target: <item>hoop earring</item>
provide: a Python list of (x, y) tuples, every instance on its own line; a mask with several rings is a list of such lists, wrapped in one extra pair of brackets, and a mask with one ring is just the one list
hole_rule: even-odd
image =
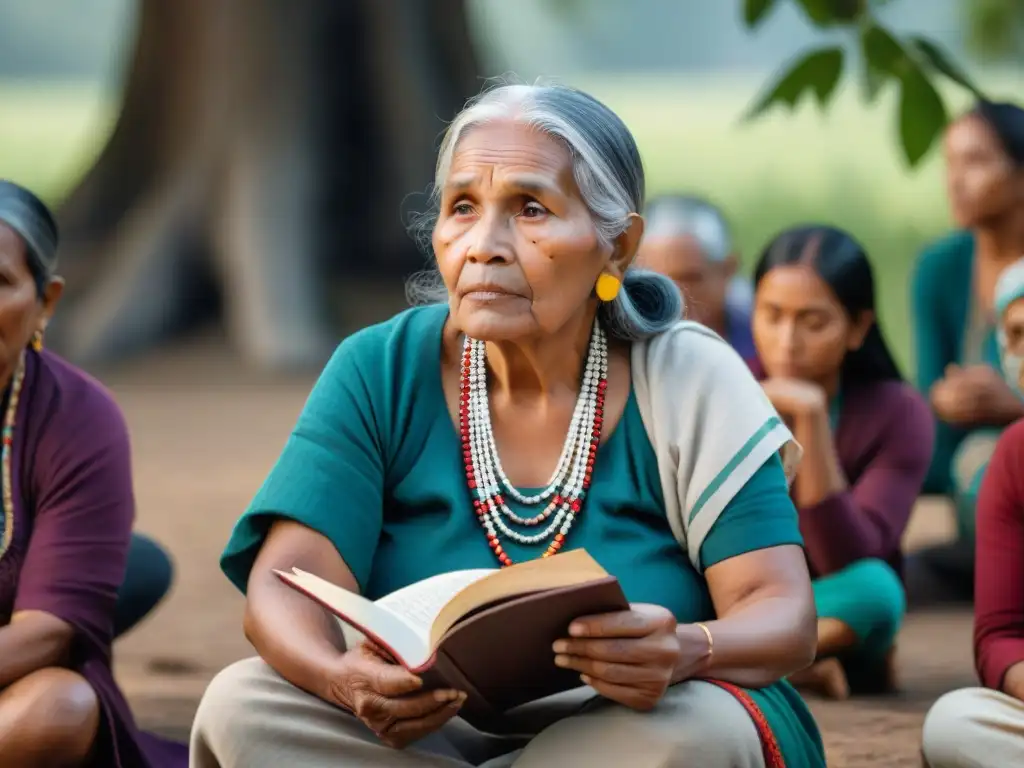
[(595, 292), (600, 301), (607, 302), (612, 302), (617, 296), (621, 287), (621, 280), (612, 274), (606, 273), (601, 273), (597, 280), (595, 287)]
[(38, 329), (33, 335), (31, 339), (31, 347), (37, 352), (41, 351), (44, 347), (44, 332)]

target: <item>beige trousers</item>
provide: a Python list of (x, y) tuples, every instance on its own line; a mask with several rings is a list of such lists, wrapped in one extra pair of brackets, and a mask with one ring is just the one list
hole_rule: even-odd
[(530, 735), (500, 738), (480, 733), (456, 717), (439, 732), (400, 751), (385, 746), (353, 716), (292, 686), (257, 657), (233, 664), (215, 677), (203, 696), (192, 728), (190, 766), (194, 768), (259, 768), (345, 766), (353, 768), (465, 768), (469, 766), (539, 768), (576, 764), (595, 768), (628, 766), (632, 768), (764, 768), (762, 748), (754, 725), (743, 706), (725, 691), (701, 680), (673, 686), (655, 710), (641, 714), (596, 697), (590, 689), (581, 689), (517, 709), (506, 718), (511, 732)]
[(969, 688), (950, 692), (939, 698), (927, 714), (923, 729), (923, 752), (930, 768), (1010, 768), (1024, 765), (1024, 703), (1003, 693), (985, 688)]

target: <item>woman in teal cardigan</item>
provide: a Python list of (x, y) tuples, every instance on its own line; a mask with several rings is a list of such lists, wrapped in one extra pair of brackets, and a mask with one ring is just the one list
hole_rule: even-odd
[(961, 229), (927, 248), (919, 259), (912, 282), (912, 309), (916, 344), (918, 388), (929, 398), (937, 419), (936, 445), (924, 492), (949, 496), (957, 507), (958, 541), (929, 549), (907, 561), (908, 597), (917, 604), (938, 598), (971, 599), (973, 564), (974, 502), (983, 472), (1001, 429), (1024, 415), (1024, 403), (1001, 378), (993, 312), (993, 290), (1001, 270), (1024, 254), (1024, 110), (1015, 105), (983, 102), (953, 123), (947, 131), (944, 144), (949, 194), (953, 215)]

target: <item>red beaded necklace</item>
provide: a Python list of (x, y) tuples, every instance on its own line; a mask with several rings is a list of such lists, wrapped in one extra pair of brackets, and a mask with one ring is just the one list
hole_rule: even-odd
[[(550, 557), (561, 549), (575, 518), (581, 512), (584, 499), (591, 485), (593, 469), (602, 432), (604, 403), (607, 386), (607, 346), (605, 336), (599, 324), (595, 321), (581, 388), (562, 455), (547, 488), (532, 496), (521, 493), (510, 482), (502, 469), (493, 436), (486, 379), (486, 351), (484, 342), (466, 337), (462, 359), (459, 412), (461, 441), (466, 477), (476, 514), (485, 531), (489, 545), (503, 567), (511, 566), (514, 562), (502, 546), (499, 534), (523, 544), (539, 544), (551, 539), (541, 557)], [(507, 506), (503, 490), (525, 506), (545, 504), (543, 511), (531, 517), (521, 517)], [(504, 518), (522, 526), (536, 526), (551, 520), (541, 533), (527, 535), (510, 527)]]

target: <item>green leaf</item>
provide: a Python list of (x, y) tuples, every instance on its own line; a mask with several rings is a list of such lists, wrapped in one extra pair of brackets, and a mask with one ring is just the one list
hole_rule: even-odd
[(966, 41), (969, 52), (978, 58), (987, 61), (1004, 61), (1017, 63), (1024, 52), (1024, 39), (1020, 34), (1024, 20), (1024, 4), (1017, 0), (965, 0), (962, 4), (964, 8), (964, 20), (966, 24)]
[(968, 76), (939, 45), (923, 37), (911, 37), (910, 42), (921, 54), (931, 67), (969, 91), (978, 99), (983, 99), (984, 95)]
[(776, 0), (745, 0), (744, 5), (744, 19), (745, 23), (748, 28), (753, 28), (757, 26), (764, 20), (775, 5)]
[(841, 75), (843, 64), (843, 50), (838, 47), (829, 47), (810, 52), (790, 67), (788, 71), (772, 86), (770, 90), (755, 102), (745, 117), (749, 120), (761, 114), (778, 102), (793, 108), (808, 90), (815, 95), (820, 106), (824, 106), (832, 95)]
[(948, 122), (948, 116), (942, 99), (932, 84), (919, 68), (914, 67), (903, 75), (899, 114), (899, 129), (901, 141), (907, 161), (913, 167), (924, 157), (940, 135)]
[(883, 88), (890, 78), (887, 74), (881, 71), (869, 63), (865, 63), (861, 79), (865, 99), (869, 104), (874, 103)]
[(836, 22), (829, 0), (797, 0), (799, 4), (813, 23), (817, 25), (828, 25)]
[(813, 24), (820, 26), (830, 26), (852, 22), (861, 17), (866, 10), (866, 0), (797, 0)]
[(904, 73), (914, 68), (913, 62), (900, 42), (886, 29), (875, 23), (871, 23), (862, 29), (860, 37), (861, 50), (866, 64), (877, 70), (880, 74), (891, 77), (902, 78)]
[(873, 22), (861, 28), (860, 37), (860, 45), (863, 62), (862, 83), (866, 100), (870, 103), (874, 102), (881, 90), (890, 80), (900, 78), (904, 72), (913, 66), (912, 61), (899, 41), (884, 28)]

